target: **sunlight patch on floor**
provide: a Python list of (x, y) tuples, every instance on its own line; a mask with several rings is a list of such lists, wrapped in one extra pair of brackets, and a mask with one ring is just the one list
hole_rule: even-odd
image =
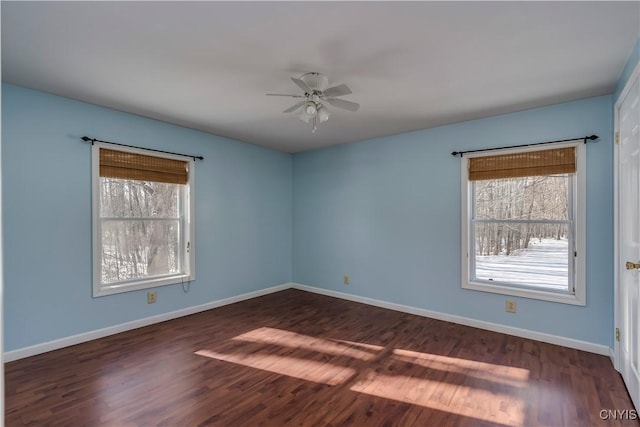
[[(522, 425), (526, 407), (521, 397), (530, 375), (527, 369), (403, 349), (394, 349), (390, 352), (381, 346), (358, 342), (319, 338), (280, 329), (261, 327), (232, 338), (230, 347), (213, 350), (202, 349), (194, 354), (308, 381), (335, 386), (344, 383), (352, 391), (451, 413), (475, 419), (510, 426)], [(336, 364), (338, 362), (344, 365), (345, 361), (337, 358), (351, 359), (359, 365), (357, 369)], [(302, 350), (295, 358), (290, 354), (297, 350)], [(404, 372), (392, 372), (394, 366)]]
[(332, 385), (337, 385), (342, 383), (356, 374), (354, 369), (336, 366), (329, 363), (316, 361), (307, 359), (301, 359), (279, 355), (255, 354), (228, 354), (205, 350), (199, 350), (195, 354), (215, 359), (271, 372), (317, 383)]
[(262, 327), (234, 337), (233, 340), (247, 341), (249, 342), (269, 344), (300, 349), (304, 349), (333, 355), (353, 358), (366, 361), (375, 357), (377, 352), (383, 349), (383, 347), (350, 342), (348, 341), (322, 339), (284, 330), (266, 327)]
[(348, 345), (353, 347), (357, 347), (371, 353), (377, 353), (385, 349), (382, 346), (370, 344), (351, 341), (345, 340), (340, 340), (330, 339), (330, 341)]
[(394, 357), (401, 361), (410, 363), (430, 369), (436, 369), (442, 371), (450, 372), (472, 377), (494, 383), (498, 383), (509, 386), (521, 388), (526, 387), (530, 372), (526, 369), (483, 362), (467, 359), (450, 357), (441, 355), (418, 352), (400, 349), (393, 349)]

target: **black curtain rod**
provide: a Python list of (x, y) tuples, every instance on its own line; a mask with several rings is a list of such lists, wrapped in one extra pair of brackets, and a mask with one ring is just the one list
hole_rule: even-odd
[(595, 140), (599, 138), (597, 135), (592, 135), (579, 138), (566, 139), (564, 140), (550, 141), (537, 143), (518, 145), (501, 147), (482, 149), (463, 151), (455, 151), (451, 153), (454, 156), (458, 156), (463, 157), (463, 155), (467, 153), (471, 153), (489, 151), (505, 149), (514, 148), (533, 146), (546, 144), (566, 142), (573, 141), (582, 140), (586, 144), (590, 140)]
[(81, 139), (86, 142), (91, 142), (92, 146), (96, 142), (108, 143), (109, 144), (126, 147), (139, 149), (149, 151), (167, 154), (177, 155), (185, 157), (190, 157), (196, 160), (203, 160), (204, 158), (203, 156), (199, 156), (172, 152), (154, 149), (129, 145), (125, 144), (110, 142), (88, 137), (89, 136), (83, 136)]

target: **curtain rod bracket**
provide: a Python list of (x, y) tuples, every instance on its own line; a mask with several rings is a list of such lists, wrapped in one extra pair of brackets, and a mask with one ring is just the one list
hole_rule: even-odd
[(589, 136), (585, 136), (581, 138), (565, 139), (566, 140), (549, 141), (537, 143), (517, 145), (511, 146), (482, 149), (462, 151), (455, 151), (450, 154), (453, 156), (458, 156), (458, 155), (462, 158), (464, 154), (469, 153), (491, 151), (504, 149), (525, 147), (541, 145), (546, 144), (558, 143), (583, 140), (585, 144), (589, 141), (593, 141), (599, 139), (598, 135), (593, 134)]
[(178, 153), (160, 150), (142, 147), (135, 146), (124, 144), (111, 142), (97, 139), (86, 136), (83, 136), (81, 139), (86, 142), (90, 142), (93, 146), (95, 142), (100, 142), (114, 145), (126, 147), (139, 149), (149, 151), (160, 153), (169, 154), (192, 158), (194, 160), (204, 160), (204, 157), (202, 156), (191, 155)]

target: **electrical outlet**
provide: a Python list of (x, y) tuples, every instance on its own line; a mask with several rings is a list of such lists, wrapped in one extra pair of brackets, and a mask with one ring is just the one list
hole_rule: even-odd
[(345, 274), (343, 277), (343, 282), (345, 285), (349, 285), (350, 283), (350, 279), (348, 274)]
[(516, 301), (512, 300), (507, 300), (506, 303), (506, 312), (512, 313), (516, 313), (517, 309)]
[(147, 303), (150, 304), (155, 303), (157, 299), (157, 296), (156, 291), (149, 291), (147, 294)]

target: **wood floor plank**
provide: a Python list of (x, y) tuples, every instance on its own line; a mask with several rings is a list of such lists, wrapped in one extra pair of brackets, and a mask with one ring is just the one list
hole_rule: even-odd
[(6, 425), (133, 426), (452, 426), (602, 426), (639, 425), (637, 420), (601, 420), (600, 409), (634, 409), (622, 381), (607, 357), (557, 346), (295, 290), (288, 290), (5, 364)]

